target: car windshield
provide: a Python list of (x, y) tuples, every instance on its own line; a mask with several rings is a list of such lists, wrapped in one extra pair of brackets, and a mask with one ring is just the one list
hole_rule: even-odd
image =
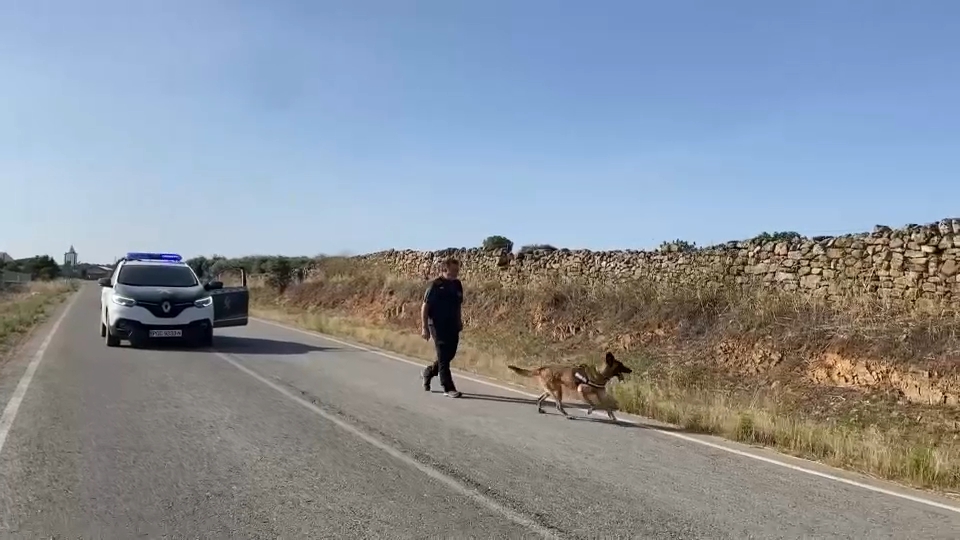
[(192, 287), (199, 284), (196, 278), (188, 266), (140, 265), (129, 265), (121, 268), (118, 278), (118, 283), (130, 286), (171, 287)]

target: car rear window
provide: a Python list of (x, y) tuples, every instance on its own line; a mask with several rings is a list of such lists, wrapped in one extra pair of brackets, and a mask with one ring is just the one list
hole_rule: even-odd
[(188, 266), (140, 265), (125, 265), (121, 269), (117, 279), (118, 283), (130, 286), (173, 287), (192, 287), (198, 285), (198, 281)]

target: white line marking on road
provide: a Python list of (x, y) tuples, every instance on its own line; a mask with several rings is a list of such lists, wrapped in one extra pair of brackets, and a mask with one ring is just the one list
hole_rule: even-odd
[(470, 498), (485, 507), (528, 529), (542, 537), (552, 539), (561, 538), (555, 532), (503, 505), (436, 469), (420, 462), (397, 449), (363, 431), (338, 417), (303, 399), (284, 387), (268, 379), (245, 366), (227, 354), (215, 352), (215, 354), (241, 371), (278, 392), (340, 428), (366, 442), (398, 460), (415, 468), (429, 477), (445, 485), (452, 490)]
[[(658, 433), (696, 444), (789, 469), (798, 472), (853, 486), (874, 492), (910, 501), (960, 514), (960, 507), (943, 503), (929, 499), (876, 486), (828, 473), (815, 470), (708, 441), (680, 433), (664, 430), (645, 423), (623, 418), (624, 413), (617, 415), (621, 422), (643, 426)], [(393, 360), (424, 368), (423, 364), (382, 351), (348, 342), (317, 332), (310, 331), (263, 319), (250, 317), (257, 322), (293, 331), (336, 343)], [(473, 377), (459, 370), (455, 370), (462, 379), (536, 399), (537, 395), (512, 387)]]
[(75, 292), (64, 310), (54, 324), (32, 358), (0, 417), (0, 452), (2, 452), (6, 439), (11, 428), (23, 399), (35, 373), (48, 347), (59, 328), (79, 296), (79, 292)]

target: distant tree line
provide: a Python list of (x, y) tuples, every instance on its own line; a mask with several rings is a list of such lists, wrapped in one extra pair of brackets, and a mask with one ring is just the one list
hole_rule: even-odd
[(5, 262), (0, 261), (0, 270), (28, 274), (35, 280), (52, 280), (58, 278), (62, 274), (60, 265), (49, 255), (37, 255), (28, 258)]
[(226, 272), (238, 272), (242, 269), (249, 275), (265, 275), (268, 284), (282, 292), (293, 282), (298, 273), (302, 276), (314, 258), (299, 255), (294, 257), (257, 255), (235, 258), (229, 258), (218, 255), (214, 255), (209, 257), (203, 256), (194, 257), (186, 261), (201, 279), (211, 280)]

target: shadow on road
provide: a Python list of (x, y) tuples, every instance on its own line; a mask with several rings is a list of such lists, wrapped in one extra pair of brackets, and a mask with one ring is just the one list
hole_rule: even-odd
[(296, 355), (319, 351), (330, 351), (339, 350), (339, 347), (327, 347), (311, 345), (298, 342), (251, 337), (225, 336), (215, 336), (213, 350), (220, 352), (248, 355)]
[[(564, 409), (583, 411), (579, 414), (573, 414), (569, 417), (572, 420), (605, 424), (628, 428), (651, 429), (662, 431), (686, 433), (695, 433), (678, 427), (654, 425), (620, 421), (613, 421), (608, 418), (602, 417), (585, 416), (586, 405), (579, 403), (564, 403)], [(478, 400), (520, 404), (530, 406), (535, 412), (536, 399), (513, 397), (498, 395), (470, 393), (463, 392), (462, 399), (474, 399)], [(546, 415), (561, 416), (556, 410), (552, 401), (548, 398), (544, 403), (543, 409)], [(606, 414), (600, 411), (593, 414)]]
[(138, 344), (135, 348), (151, 350), (160, 350), (190, 352), (198, 352), (211, 351), (247, 355), (298, 355), (316, 351), (330, 351), (341, 350), (336, 347), (324, 347), (289, 341), (260, 338), (216, 335), (214, 339), (214, 344), (212, 348), (198, 347), (179, 341), (166, 342), (158, 340)]

